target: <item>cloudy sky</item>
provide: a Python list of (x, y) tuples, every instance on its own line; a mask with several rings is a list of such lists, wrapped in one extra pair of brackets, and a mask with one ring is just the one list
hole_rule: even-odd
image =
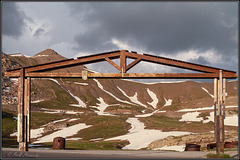
[[(13, 53), (20, 53), (31, 56), (48, 48), (53, 49), (65, 57), (70, 58), (122, 49), (167, 57), (236, 71), (238, 70), (238, 2), (20, 2), (16, 3), (12, 2), (2, 2), (2, 51), (8, 54)], [(172, 68), (159, 65), (154, 65), (146, 63), (141, 63), (128, 72), (181, 72)], [(116, 70), (108, 64), (102, 63), (99, 65), (89, 65), (90, 68), (101, 72), (111, 72)]]

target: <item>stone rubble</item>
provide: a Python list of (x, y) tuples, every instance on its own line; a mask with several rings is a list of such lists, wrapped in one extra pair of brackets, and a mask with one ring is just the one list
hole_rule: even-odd
[[(198, 134), (194, 134), (183, 136), (176, 137), (174, 136), (170, 136), (164, 139), (154, 141), (148, 145), (147, 149), (153, 149), (160, 148), (166, 146), (175, 146), (184, 145), (187, 143), (192, 143), (196, 144), (201, 145), (201, 148), (203, 148), (207, 147), (207, 144), (211, 143), (215, 143), (214, 133), (202, 133)], [(226, 141), (238, 141), (238, 134), (237, 130), (235, 131), (231, 130), (233, 131), (226, 131), (225, 133), (225, 137)]]

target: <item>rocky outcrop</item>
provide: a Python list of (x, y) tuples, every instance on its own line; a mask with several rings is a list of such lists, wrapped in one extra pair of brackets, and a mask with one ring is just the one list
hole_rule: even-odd
[[(206, 148), (208, 143), (215, 143), (214, 133), (201, 133), (199, 134), (193, 134), (184, 136), (174, 137), (175, 136), (170, 136), (164, 139), (158, 140), (155, 141), (149, 144), (147, 148), (150, 149), (155, 149), (160, 148), (166, 146), (175, 146), (184, 145), (187, 143), (191, 143), (201, 145), (201, 148)], [(239, 132), (231, 130), (233, 131), (226, 131), (225, 136), (226, 141), (238, 141), (238, 133)]]
[(11, 79), (9, 78), (4, 76), (4, 72), (10, 69), (15, 69), (21, 67), (21, 65), (11, 60), (7, 54), (2, 53), (2, 104), (16, 104), (17, 102), (17, 79)]
[(67, 126), (66, 122), (61, 122), (57, 123), (53, 123), (48, 125), (44, 128), (44, 132), (46, 133), (52, 131), (54, 131), (64, 128), (68, 127)]

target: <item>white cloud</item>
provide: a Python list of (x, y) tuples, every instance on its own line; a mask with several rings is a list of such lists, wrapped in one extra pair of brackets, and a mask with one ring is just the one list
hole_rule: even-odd
[(128, 41), (124, 41), (124, 42), (120, 40), (119, 40), (116, 38), (112, 38), (111, 43), (115, 45), (120, 49), (125, 49), (131, 51), (137, 51), (139, 53), (148, 53), (150, 54), (143, 46), (135, 45), (130, 44), (132, 45), (130, 45)]
[(126, 42), (124, 43), (114, 38), (113, 38), (111, 42), (115, 45), (120, 49), (131, 49), (131, 48)]
[(191, 50), (179, 52), (175, 54), (169, 55), (165, 53), (162, 53), (162, 56), (169, 58), (171, 58), (184, 61), (191, 62), (194, 60), (196, 60), (200, 58), (201, 57), (202, 57), (208, 61), (212, 63), (210, 64), (215, 64), (219, 62), (222, 58), (223, 57), (219, 54), (217, 54), (217, 53), (214, 49), (210, 49), (204, 52), (202, 52), (196, 49), (192, 49), (194, 50)]

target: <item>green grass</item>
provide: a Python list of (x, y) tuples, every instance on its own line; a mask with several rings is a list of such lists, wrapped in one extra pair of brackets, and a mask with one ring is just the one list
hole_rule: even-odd
[(32, 105), (39, 107), (51, 108), (56, 109), (76, 109), (76, 107), (72, 107), (68, 105), (71, 104), (77, 104), (78, 102), (65, 91), (62, 89), (58, 89), (54, 90), (55, 92), (56, 98), (49, 100), (43, 101)]
[(140, 118), (140, 121), (144, 123), (148, 129), (158, 129), (164, 131), (185, 131), (196, 132), (196, 130), (199, 132), (204, 132), (209, 131), (214, 127), (214, 123), (210, 122), (205, 124), (203, 124), (200, 122), (194, 122), (187, 124), (189, 123), (183, 122), (179, 122), (179, 118), (172, 118), (161, 115), (153, 115), (153, 116), (142, 118)]
[(10, 136), (10, 134), (16, 131), (17, 129), (17, 121), (14, 119), (13, 118), (14, 115), (10, 113), (4, 112), (2, 112), (2, 137), (6, 138)]
[(87, 99), (86, 96), (84, 100), (86, 102), (88, 99), (88, 105), (90, 106), (94, 106), (98, 103), (100, 102), (91, 94), (92, 93), (86, 92)]
[[(127, 141), (105, 141), (95, 142), (91, 142), (84, 140), (76, 140), (74, 141), (66, 141), (65, 145), (65, 149), (68, 150), (120, 150), (120, 149), (130, 143)], [(51, 142), (47, 143), (42, 143), (43, 147), (47, 147), (52, 148), (53, 143)]]
[(128, 105), (121, 103), (119, 103), (120, 105), (109, 106), (105, 111), (113, 111), (119, 109), (125, 109), (131, 111), (138, 112), (139, 113), (143, 113), (140, 111), (144, 110), (144, 107), (140, 106), (130, 105), (128, 103)]
[(209, 119), (206, 117), (211, 115), (210, 114), (209, 112), (205, 113), (201, 113), (198, 117), (203, 117), (204, 120)]
[(173, 103), (172, 105), (164, 107), (164, 110), (171, 111), (175, 111), (180, 109), (180, 104), (178, 103)]
[(50, 81), (47, 81), (45, 82), (51, 86), (51, 90), (48, 89), (50, 88), (45, 88), (45, 86), (38, 86), (33, 85), (32, 90), (37, 87), (39, 88), (39, 90), (47, 92), (53, 92), (52, 94), (54, 95), (52, 99), (43, 101), (38, 103), (30, 104), (36, 107), (43, 108), (41, 107), (56, 109), (63, 109), (80, 110), (89, 110), (85, 108), (83, 108), (70, 106), (70, 104), (77, 104), (78, 102), (65, 90), (60, 87), (54, 82)]
[[(5, 111), (3, 111), (2, 114), (2, 147), (12, 147), (12, 145), (19, 145), (18, 144), (16, 138), (17, 137), (10, 137), (10, 134), (16, 132), (17, 128), (17, 121), (14, 119), (13, 118), (15, 115), (13, 113), (9, 113)], [(14, 146), (16, 147), (18, 146)]]
[(88, 125), (93, 125), (93, 126), (79, 131), (77, 135), (85, 140), (88, 140), (98, 138), (108, 138), (125, 134), (127, 133), (130, 126), (130, 124), (126, 123), (126, 117), (108, 116), (90, 116), (92, 117), (86, 116), (81, 116), (81, 120)]
[(180, 104), (181, 102), (179, 97), (174, 97), (172, 101), (173, 102), (172, 105), (164, 107), (164, 111), (165, 110), (175, 111), (180, 109)]
[(205, 157), (210, 158), (234, 158), (230, 156), (231, 155), (225, 154), (210, 154), (212, 153), (206, 155), (208, 156)]
[(170, 130), (173, 129), (182, 125), (182, 122), (179, 122), (178, 119), (174, 118), (170, 118), (165, 116), (149, 116), (151, 117), (140, 118), (140, 121), (144, 123), (145, 124), (147, 128), (152, 129), (157, 129), (157, 128), (165, 130), (164, 129)]
[(7, 148), (17, 148), (18, 142), (17, 143), (17, 138), (16, 137), (12, 137), (4, 138), (3, 136), (2, 141), (2, 147)]
[(83, 150), (119, 150), (121, 146), (122, 147), (126, 145), (129, 144), (128, 141), (109, 141), (95, 142), (91, 142), (82, 140), (80, 141), (70, 141), (66, 143), (66, 149), (70, 149)]
[(33, 129), (38, 128), (43, 125), (53, 121), (66, 118), (71, 118), (78, 117), (80, 116), (74, 115), (66, 115), (54, 114), (46, 113), (36, 112), (32, 112), (31, 115), (31, 128)]

